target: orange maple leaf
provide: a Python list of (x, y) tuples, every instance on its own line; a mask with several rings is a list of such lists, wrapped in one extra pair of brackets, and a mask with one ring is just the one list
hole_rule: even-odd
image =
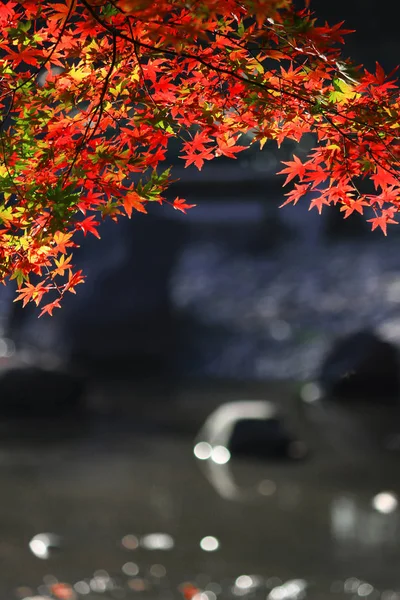
[(138, 193), (132, 190), (127, 193), (124, 198), (123, 201), (124, 208), (128, 217), (131, 218), (133, 208), (134, 209), (139, 212), (147, 214), (147, 211), (143, 204), (145, 201), (145, 199), (141, 198)]
[(51, 316), (52, 316), (53, 310), (56, 308), (61, 308), (60, 301), (61, 300), (57, 299), (52, 302), (44, 306), (38, 318), (42, 316), (46, 313), (47, 313)]

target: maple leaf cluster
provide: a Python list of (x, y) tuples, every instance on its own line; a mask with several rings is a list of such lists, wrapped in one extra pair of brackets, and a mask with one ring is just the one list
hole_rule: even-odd
[[(386, 76), (379, 64), (373, 74), (341, 58), (345, 31), (343, 24), (320, 25), (305, 1), (305, 9), (295, 10), (292, 0), (116, 0), (6, 1), (0, 4), (0, 282), (15, 279), (18, 284), (18, 300), (42, 305), (41, 315), (61, 306), (62, 297), (84, 281), (84, 275), (71, 264), (79, 233), (99, 236), (98, 228), (101, 218), (131, 217), (135, 211), (145, 212), (148, 202), (168, 203), (164, 195), (171, 181), (170, 169), (164, 167), (170, 139), (179, 137), (184, 164), (202, 169), (204, 162), (223, 156), (234, 158), (250, 144), (291, 139), (299, 142), (305, 133), (315, 135), (315, 147), (303, 161), (296, 156), (280, 171), (293, 186), (284, 204), (296, 203), (303, 198), (320, 211), (325, 206), (337, 205), (347, 219), (354, 211), (367, 215), (373, 227), (385, 232), (399, 210), (399, 87), (392, 75)], [(183, 212), (192, 207), (180, 197), (169, 204)]]

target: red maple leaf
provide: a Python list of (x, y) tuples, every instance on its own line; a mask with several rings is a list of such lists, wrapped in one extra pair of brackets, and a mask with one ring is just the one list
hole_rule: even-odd
[(362, 199), (364, 198), (362, 197), (359, 198), (355, 200), (349, 199), (347, 203), (342, 206), (341, 205), (340, 211), (345, 211), (344, 217), (345, 219), (349, 217), (354, 211), (356, 211), (362, 215), (363, 213), (363, 206), (368, 206), (368, 202)]
[(89, 217), (88, 217), (82, 221), (78, 222), (76, 226), (78, 228), (82, 230), (85, 236), (89, 232), (93, 234), (96, 237), (100, 239), (100, 236), (97, 230), (98, 225), (99, 227), (99, 222), (95, 221), (95, 217), (93, 215)]
[(214, 157), (214, 155), (210, 149), (206, 148), (197, 153), (191, 150), (184, 154), (180, 155), (180, 158), (186, 158), (185, 164), (185, 168), (192, 164), (193, 164), (200, 170), (201, 170), (205, 160), (212, 160)]
[(205, 160), (212, 160), (214, 156), (211, 148), (204, 146), (211, 141), (206, 131), (196, 133), (192, 140), (185, 142), (183, 146), (184, 153), (180, 155), (180, 158), (186, 159), (185, 168), (191, 164), (194, 164), (200, 171)]
[(187, 204), (185, 199), (177, 197), (176, 197), (172, 204), (174, 209), (182, 212), (186, 214), (186, 209), (189, 209), (196, 206), (197, 205), (191, 204)]
[(219, 156), (223, 155), (229, 158), (237, 158), (235, 154), (248, 148), (245, 146), (235, 145), (236, 140), (232, 137), (226, 137), (222, 139), (218, 138), (217, 140), (218, 148), (215, 153), (215, 156)]
[(310, 210), (315, 207), (316, 207), (320, 215), (322, 213), (322, 209), (324, 205), (330, 206), (330, 201), (321, 193), (320, 195), (315, 198), (311, 200), (310, 204), (309, 209)]
[(306, 167), (296, 155), (293, 155), (294, 161), (282, 161), (283, 165), (284, 164), (288, 166), (277, 173), (278, 174), (288, 174), (286, 179), (283, 184), (284, 186), (297, 176), (301, 182), (306, 172)]
[(80, 270), (75, 273), (73, 273), (70, 271), (69, 275), (69, 279), (67, 283), (64, 288), (64, 291), (68, 291), (72, 293), (76, 294), (75, 287), (77, 285), (81, 283), (84, 283), (85, 278), (86, 277), (82, 275), (82, 270)]
[(284, 195), (289, 197), (288, 198), (285, 202), (280, 205), (280, 208), (288, 204), (292, 203), (296, 205), (300, 198), (306, 194), (310, 189), (310, 184), (295, 184), (294, 189)]
[(385, 236), (387, 236), (387, 224), (398, 224), (397, 221), (393, 220), (387, 213), (386, 211), (383, 211), (381, 215), (378, 215), (373, 218), (367, 221), (372, 223), (372, 231), (373, 231), (378, 227), (382, 230)]
[(390, 169), (384, 168), (378, 165), (375, 173), (371, 175), (371, 180), (374, 182), (376, 190), (379, 187), (384, 188), (388, 185), (392, 185), (399, 186), (400, 182), (399, 179), (399, 175), (391, 172)]

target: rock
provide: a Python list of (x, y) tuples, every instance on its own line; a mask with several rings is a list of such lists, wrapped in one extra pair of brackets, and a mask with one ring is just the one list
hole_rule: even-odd
[(304, 458), (307, 453), (306, 445), (291, 434), (285, 425), (285, 418), (274, 402), (259, 400), (244, 400), (229, 402), (221, 405), (209, 415), (198, 436), (197, 441), (213, 449), (210, 454), (211, 461), (218, 462), (214, 456), (214, 449), (219, 448), (226, 448), (231, 456), (243, 456), (264, 459), (297, 459)]
[(7, 367), (0, 371), (0, 417), (14, 417), (22, 420), (26, 419), (51, 417), (62, 418), (84, 412), (84, 396), (86, 388), (84, 377), (60, 369), (48, 370), (42, 367), (34, 365), (17, 365)]
[(302, 442), (293, 439), (286, 430), (282, 421), (277, 418), (263, 420), (257, 419), (243, 419), (237, 422), (234, 427), (228, 445), (229, 450), (233, 456), (238, 456), (267, 459), (297, 459), (304, 458), (307, 452), (306, 447)]
[(319, 381), (326, 395), (348, 400), (355, 399), (369, 400), (397, 404), (400, 391), (399, 366), (399, 354), (397, 348), (391, 343), (380, 338), (376, 333), (369, 329), (364, 329), (343, 337), (336, 341), (322, 363), (319, 374)]
[(347, 461), (358, 461), (386, 450), (397, 450), (389, 447), (400, 431), (398, 353), (396, 346), (382, 338), (371, 329), (363, 329), (341, 338), (336, 341), (322, 362), (316, 382), (305, 385), (300, 395), (304, 419), (304, 432), (308, 427), (309, 434), (305, 436), (305, 440), (311, 440), (316, 453), (327, 450)]

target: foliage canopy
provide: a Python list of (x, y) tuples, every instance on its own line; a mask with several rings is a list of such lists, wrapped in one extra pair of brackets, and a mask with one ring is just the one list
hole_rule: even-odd
[[(62, 297), (84, 281), (84, 274), (71, 263), (78, 232), (98, 235), (99, 218), (131, 217), (135, 210), (145, 213), (147, 202), (167, 202), (164, 194), (171, 181), (171, 172), (164, 164), (170, 139), (178, 137), (182, 144), (181, 160), (200, 169), (205, 162), (221, 156), (234, 158), (250, 144), (264, 145), (267, 140), (300, 140), (305, 133), (315, 134), (316, 144), (304, 161), (296, 156), (279, 172), (287, 175), (285, 183), (293, 182), (284, 204), (295, 204), (304, 197), (320, 212), (324, 206), (337, 205), (347, 219), (354, 211), (368, 215), (373, 229), (380, 228), (386, 236), (387, 224), (394, 223), (400, 205), (399, 152), (399, 90), (397, 81), (377, 64), (373, 73), (342, 58), (345, 29), (343, 24), (320, 25), (307, 4), (298, 11), (290, 0), (116, 0), (6, 1), (0, 7), (0, 280), (17, 279), (19, 301), (42, 304), (41, 315), (61, 306)], [(182, 212), (191, 207), (180, 197), (169, 203)]]

